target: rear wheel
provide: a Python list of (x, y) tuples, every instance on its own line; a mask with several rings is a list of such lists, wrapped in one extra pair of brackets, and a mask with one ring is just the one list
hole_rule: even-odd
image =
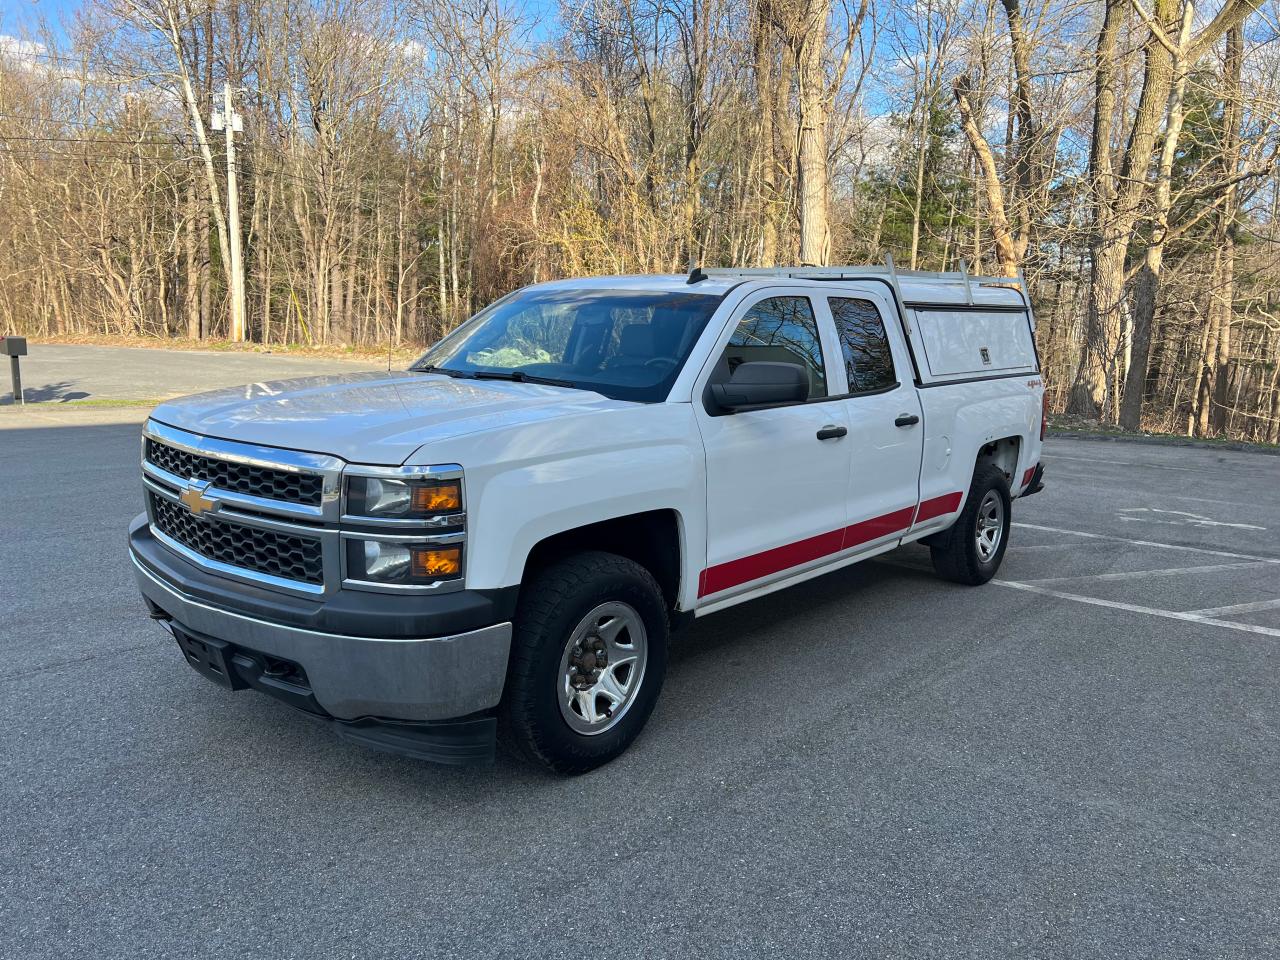
[(952, 528), (931, 539), (931, 557), (936, 572), (944, 578), (967, 585), (979, 585), (988, 582), (998, 570), (1007, 545), (1011, 516), (1011, 502), (1007, 480), (1002, 471), (990, 464), (977, 468), (965, 506)]
[(634, 562), (612, 554), (592, 551), (569, 557), (543, 569), (522, 590), (501, 713), (506, 737), (527, 756), (557, 773), (580, 774), (608, 762), (625, 750), (645, 725), (660, 692), (666, 666), (668, 618), (661, 590), (648, 571)]

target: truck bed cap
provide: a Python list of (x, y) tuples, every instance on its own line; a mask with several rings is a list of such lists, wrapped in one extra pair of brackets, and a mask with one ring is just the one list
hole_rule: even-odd
[[(782, 280), (818, 287), (843, 280), (887, 279), (890, 275), (886, 268), (877, 266), (819, 268), (797, 267), (767, 268), (706, 268), (706, 278), (690, 285), (687, 274), (610, 275), (564, 279), (538, 284), (539, 289), (556, 290), (591, 289), (694, 293), (720, 295), (745, 281), (764, 282)], [(1020, 280), (1016, 278), (984, 277), (966, 277), (961, 273), (933, 273), (898, 270), (894, 275), (905, 304), (909, 305), (1025, 307)]]

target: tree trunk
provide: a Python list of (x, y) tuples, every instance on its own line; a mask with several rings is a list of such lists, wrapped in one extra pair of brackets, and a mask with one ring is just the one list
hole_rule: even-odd
[(918, 105), (922, 115), (917, 150), (912, 207), (912, 225), (909, 258), (909, 269), (914, 270), (919, 269), (919, 249), (927, 154), (929, 138), (929, 111), (926, 102)]
[(778, 190), (775, 145), (777, 117), (776, 112), (777, 105), (774, 45), (770, 42), (774, 34), (769, 23), (763, 15), (758, 1), (753, 7), (752, 34), (755, 89), (760, 118), (758, 145), (759, 166), (758, 191), (760, 240), (759, 253), (759, 266), (775, 266), (778, 260), (777, 195)]
[(1168, 235), (1172, 188), (1173, 166), (1185, 116), (1184, 105), (1188, 65), (1186, 58), (1194, 18), (1194, 0), (1184, 0), (1176, 51), (1171, 59), (1174, 81), (1169, 92), (1164, 136), (1160, 154), (1155, 190), (1152, 231), (1137, 281), (1132, 312), (1132, 330), (1120, 414), (1120, 425), (1127, 430), (1139, 430), (1147, 380), (1151, 337), (1160, 284), (1165, 242)]
[(1127, 238), (1112, 235), (1097, 243), (1092, 252), (1089, 282), (1089, 295), (1082, 353), (1068, 403), (1069, 412), (1096, 418), (1109, 415), (1111, 391), (1109, 382), (1118, 362), (1125, 263), (1128, 244)]
[[(1015, 278), (1019, 273), (1020, 257), (1007, 216), (1003, 190), (994, 156), (986, 139), (979, 129), (971, 103), (971, 85), (968, 77), (963, 75), (954, 81), (953, 89), (963, 128), (973, 150), (980, 172), (980, 179), (990, 215), (994, 245), (1001, 275)], [(913, 232), (913, 264), (915, 257), (916, 236)], [(915, 223), (918, 230), (918, 216)], [(920, 180), (924, 177), (921, 169)]]
[[(1091, 168), (1109, 175), (1095, 183), (1096, 209), (1090, 289), (1084, 344), (1068, 407), (1070, 413), (1096, 418), (1113, 415), (1117, 362), (1124, 345), (1120, 342), (1121, 316), (1124, 304), (1124, 271), (1127, 252), (1142, 209), (1152, 152), (1172, 84), (1172, 56), (1151, 32), (1144, 45), (1145, 63), (1142, 86), (1121, 169), (1115, 185), (1109, 182), (1110, 119), (1100, 116), (1114, 104), (1114, 64), (1116, 34), (1128, 5), (1109, 0), (1098, 47), (1097, 74), (1098, 99), (1091, 153)], [(1173, 0), (1156, 0), (1153, 17), (1161, 24), (1169, 22)]]
[[(1214, 285), (1214, 297), (1219, 309), (1220, 334), (1213, 370), (1214, 409), (1211, 421), (1218, 431), (1225, 429), (1228, 411), (1227, 392), (1231, 343), (1231, 324), (1234, 312), (1235, 248), (1234, 237), (1239, 205), (1238, 189), (1233, 183), (1228, 189), (1219, 213), (1219, 248), (1221, 255), (1219, 274)], [(1224, 139), (1222, 151), (1222, 172), (1226, 177), (1234, 176), (1241, 162), (1243, 105), (1242, 70), (1244, 59), (1244, 24), (1237, 24), (1228, 31), (1224, 67)]]
[[(1188, 422), (1188, 435), (1205, 436), (1208, 431), (1213, 389), (1213, 371), (1218, 351), (1219, 317), (1216, 301), (1211, 295), (1208, 302), (1205, 325), (1198, 360), (1192, 412)], [(1221, 248), (1214, 250), (1211, 283), (1215, 283), (1220, 274)]]
[(798, 160), (798, 185), (800, 244), (800, 262), (806, 265), (827, 265), (830, 252), (830, 241), (828, 215), (829, 181), (826, 128), (827, 120), (826, 81), (823, 65), (830, 0), (806, 0), (800, 26), (803, 33), (792, 41), (796, 45), (799, 115)]
[[(1153, 151), (1174, 84), (1174, 58), (1167, 32), (1179, 0), (1155, 0), (1144, 40), (1144, 68), (1142, 85), (1119, 176), (1112, 185), (1107, 166), (1107, 177), (1095, 177), (1097, 202), (1094, 249), (1095, 258), (1087, 317), (1086, 339), (1069, 406), (1070, 412), (1098, 418), (1114, 409), (1114, 394), (1108, 386), (1108, 374), (1115, 370), (1115, 359), (1125, 345), (1118, 342), (1120, 312), (1123, 307), (1123, 273), (1128, 250), (1143, 212)], [(1109, 0), (1098, 47), (1097, 74), (1098, 97), (1090, 169), (1102, 171), (1101, 159), (1110, 152), (1110, 113), (1115, 101), (1114, 80), (1115, 33), (1111, 31), (1113, 16), (1129, 6), (1116, 0)], [(1206, 27), (1182, 45), (1187, 65), (1194, 63), (1227, 31), (1239, 29), (1247, 15), (1257, 7), (1259, 0), (1227, 0)], [(1098, 135), (1105, 123), (1107, 136)], [(1145, 379), (1145, 368), (1138, 373)]]
[(187, 337), (194, 340), (200, 340), (202, 333), (199, 284), (198, 280), (199, 258), (198, 250), (200, 234), (198, 224), (200, 205), (194, 183), (188, 183), (186, 193), (186, 208), (185, 213), (183, 259), (183, 310), (186, 321)]
[(1213, 299), (1216, 307), (1218, 336), (1211, 369), (1212, 397), (1211, 411), (1208, 421), (1215, 433), (1221, 434), (1226, 428), (1231, 406), (1228, 395), (1232, 333), (1234, 278), (1234, 242), (1229, 225), (1221, 234), (1221, 255), (1214, 281)]

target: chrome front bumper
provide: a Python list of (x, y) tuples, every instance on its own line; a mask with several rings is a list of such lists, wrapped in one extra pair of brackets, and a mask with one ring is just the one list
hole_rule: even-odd
[(368, 717), (419, 722), (456, 718), (497, 706), (502, 694), (512, 633), (512, 623), (505, 622), (455, 635), (426, 638), (370, 638), (319, 632), (257, 619), (195, 600), (162, 579), (131, 556), (140, 590), (150, 603), (187, 630), (302, 665), (316, 702), (333, 718), (350, 721)]

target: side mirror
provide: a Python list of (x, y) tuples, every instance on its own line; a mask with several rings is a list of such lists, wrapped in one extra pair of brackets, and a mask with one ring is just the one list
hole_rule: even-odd
[(802, 365), (784, 362), (751, 361), (741, 363), (733, 372), (728, 382), (710, 384), (710, 398), (722, 411), (731, 412), (752, 407), (804, 402), (808, 398), (809, 386), (808, 373)]

